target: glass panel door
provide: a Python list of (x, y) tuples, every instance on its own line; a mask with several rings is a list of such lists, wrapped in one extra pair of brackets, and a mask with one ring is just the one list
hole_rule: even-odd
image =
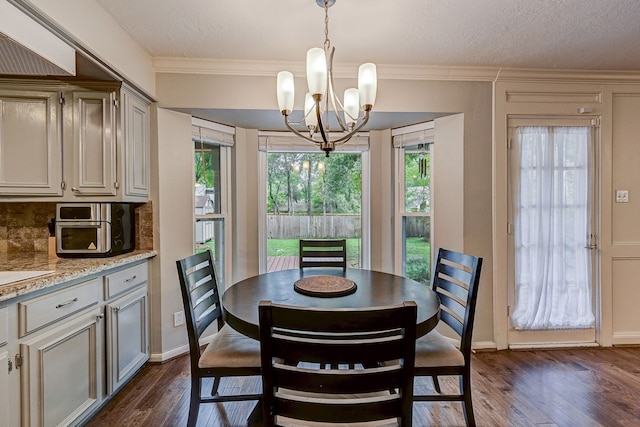
[(513, 223), (513, 275), (511, 280), (513, 301), (511, 305), (509, 342), (511, 346), (566, 342), (595, 342), (595, 322), (593, 296), (593, 271), (595, 247), (593, 188), (594, 177), (592, 140), (593, 128), (585, 126), (521, 126), (513, 129), (511, 164), (511, 200)]

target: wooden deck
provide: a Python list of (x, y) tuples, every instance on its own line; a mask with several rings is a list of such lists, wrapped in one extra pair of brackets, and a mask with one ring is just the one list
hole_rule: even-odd
[(289, 269), (294, 269), (299, 268), (299, 256), (275, 256), (273, 257), (268, 257), (267, 262), (267, 272), (277, 271)]

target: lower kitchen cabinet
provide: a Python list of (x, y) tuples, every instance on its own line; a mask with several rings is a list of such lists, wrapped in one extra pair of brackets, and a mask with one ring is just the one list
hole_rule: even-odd
[(106, 305), (107, 337), (107, 355), (108, 359), (107, 370), (107, 393), (110, 394), (119, 389), (149, 358), (148, 301), (147, 287), (144, 286)]
[(78, 317), (64, 322), (59, 326), (34, 335), (20, 344), (22, 359), (21, 374), (22, 426), (67, 426), (99, 406), (103, 398), (104, 354), (104, 337), (103, 316), (100, 306)]
[(128, 381), (149, 358), (149, 322), (148, 263), (147, 259), (120, 266), (57, 286), (51, 292), (40, 292), (32, 297), (19, 298), (0, 307), (0, 427), (61, 427), (82, 425)]
[(9, 407), (9, 359), (8, 352), (0, 348), (0, 426), (10, 426), (9, 416), (10, 414)]

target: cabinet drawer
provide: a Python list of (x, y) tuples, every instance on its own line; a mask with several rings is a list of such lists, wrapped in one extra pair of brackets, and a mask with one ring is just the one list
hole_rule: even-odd
[(33, 331), (77, 312), (83, 309), (97, 304), (100, 298), (100, 284), (97, 278), (96, 278), (68, 288), (49, 294), (18, 303), (19, 319), (19, 333), (21, 337)]
[(8, 341), (8, 311), (7, 307), (3, 307), (5, 308), (0, 308), (0, 347), (6, 345)]
[(147, 262), (123, 269), (104, 276), (104, 286), (105, 298), (106, 300), (123, 293), (147, 281), (148, 279), (148, 266)]

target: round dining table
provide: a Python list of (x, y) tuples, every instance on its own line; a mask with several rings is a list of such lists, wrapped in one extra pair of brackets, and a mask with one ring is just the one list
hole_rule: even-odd
[[(435, 327), (439, 319), (440, 301), (436, 293), (428, 286), (408, 278), (392, 274), (364, 269), (348, 268), (344, 271), (339, 268), (313, 268), (284, 270), (260, 274), (235, 283), (224, 292), (222, 300), (224, 319), (232, 328), (249, 337), (259, 340), (258, 311), (259, 302), (265, 300), (280, 304), (303, 307), (311, 307), (331, 309), (362, 309), (401, 304), (406, 301), (414, 301), (417, 306), (417, 336), (423, 336)], [(318, 292), (318, 296), (300, 292), (293, 287), (299, 280), (313, 276), (334, 276), (344, 278), (355, 283), (355, 291), (346, 295), (338, 296), (328, 296)]]

